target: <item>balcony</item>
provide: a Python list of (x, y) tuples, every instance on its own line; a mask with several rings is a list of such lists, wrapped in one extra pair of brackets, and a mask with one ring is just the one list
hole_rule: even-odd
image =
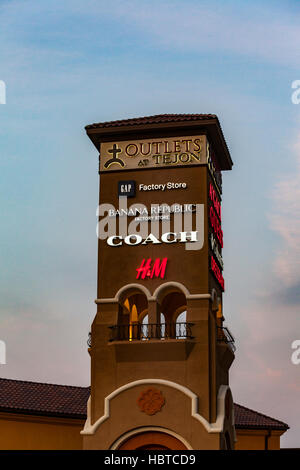
[[(118, 342), (126, 341), (133, 342), (157, 340), (176, 340), (193, 339), (192, 330), (193, 323), (182, 323), (172, 323), (168, 324), (164, 323), (160, 324), (132, 324), (116, 325), (109, 327), (110, 331), (110, 342)], [(235, 342), (234, 338), (230, 331), (227, 327), (223, 327), (217, 326), (217, 342), (227, 343), (233, 353), (236, 351)], [(92, 346), (91, 333), (89, 333), (87, 344), (89, 348)]]
[(222, 327), (218, 326), (217, 329), (217, 341), (227, 343), (233, 353), (236, 351), (236, 347), (234, 343), (235, 341), (233, 336), (227, 327)]
[(110, 339), (111, 342), (116, 341), (139, 341), (160, 340), (170, 340), (191, 339), (193, 338), (191, 329), (193, 324), (191, 323), (172, 323), (150, 324), (146, 324), (132, 323), (134, 324), (116, 325), (109, 327), (111, 332)]

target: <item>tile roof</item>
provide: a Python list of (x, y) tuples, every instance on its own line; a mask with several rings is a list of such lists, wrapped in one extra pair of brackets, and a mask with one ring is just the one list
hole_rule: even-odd
[(215, 152), (219, 155), (220, 165), (220, 169), (225, 170), (231, 170), (233, 163), (230, 154), (218, 117), (214, 114), (161, 114), (156, 115), (96, 123), (85, 126), (87, 134), (97, 149), (98, 151), (100, 143), (117, 136), (122, 140), (126, 140), (125, 137), (133, 133), (141, 135), (141, 132), (144, 136), (156, 132), (160, 129), (166, 131), (170, 130), (174, 131), (175, 127), (180, 128), (184, 128), (185, 132), (193, 127), (199, 131), (200, 127), (205, 128), (210, 138), (214, 143)]
[[(53, 416), (57, 416), (82, 419), (86, 419), (86, 406), (90, 391), (90, 387), (81, 387), (24, 381), (0, 378), (0, 411), (39, 415)], [(235, 424), (237, 429), (264, 429), (287, 430), (288, 425), (280, 421), (267, 416), (235, 403)]]
[(201, 120), (216, 119), (218, 120), (217, 116), (213, 114), (160, 114), (158, 115), (127, 119), (112, 121), (96, 123), (92, 124), (86, 126), (85, 129), (101, 128), (112, 127), (133, 126), (140, 125), (153, 124), (173, 122), (196, 121)]
[(242, 429), (265, 429), (286, 430), (290, 427), (285, 423), (276, 419), (272, 418), (268, 416), (245, 407), (234, 403), (235, 411), (235, 417), (236, 427)]
[(62, 385), (5, 379), (0, 378), (0, 411), (6, 411), (30, 414), (49, 415), (56, 416), (86, 418), (86, 406), (90, 391), (88, 387), (79, 387), (66, 385)]

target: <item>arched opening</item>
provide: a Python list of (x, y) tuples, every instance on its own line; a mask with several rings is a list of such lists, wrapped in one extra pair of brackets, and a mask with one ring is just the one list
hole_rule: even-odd
[(186, 331), (187, 317), (187, 313), (186, 309), (182, 311), (177, 315), (175, 323), (176, 323), (176, 337), (179, 339), (181, 339), (185, 337)]
[(182, 292), (174, 291), (172, 292), (166, 293), (161, 302), (161, 311), (164, 315), (167, 323), (171, 323), (175, 321), (178, 314), (185, 310), (186, 310), (186, 297)]
[[(139, 322), (140, 320), (141, 328), (141, 339), (144, 340), (149, 339), (154, 336), (153, 335), (153, 326), (149, 324), (149, 319), (147, 311), (146, 314), (140, 317)], [(161, 313), (160, 316), (160, 324), (156, 326), (155, 330), (155, 335), (157, 339), (164, 339), (165, 337), (165, 317), (163, 313)]]
[[(162, 284), (154, 293), (152, 299), (150, 292), (141, 286), (133, 284), (126, 286), (119, 291), (117, 295), (119, 306), (118, 320), (117, 325), (111, 327), (111, 341), (122, 340), (130, 340), (128, 341), (158, 339), (164, 340), (171, 339), (184, 339), (192, 337), (191, 332), (191, 325), (187, 321), (187, 302), (186, 297), (189, 293), (183, 285), (173, 282)], [(149, 305), (147, 301), (152, 301)]]
[(150, 431), (146, 431), (148, 432), (143, 432), (130, 437), (118, 447), (118, 450), (187, 450), (187, 447), (180, 440), (173, 436), (169, 434), (162, 432)]
[(167, 338), (180, 339), (184, 339), (189, 336), (187, 320), (187, 304), (185, 294), (176, 288), (172, 290), (168, 290), (165, 294), (161, 299), (160, 308), (163, 315), (165, 319), (165, 326), (164, 337)]
[(139, 339), (143, 336), (143, 332), (141, 319), (146, 319), (148, 312), (148, 301), (145, 294), (136, 290), (129, 290), (128, 292), (124, 292), (119, 302), (119, 307), (118, 324), (116, 327), (112, 327), (113, 335), (112, 339), (133, 341)]
[(148, 444), (141, 446), (136, 449), (137, 450), (170, 450), (170, 449), (162, 445), (156, 444)]
[(161, 339), (163, 339), (165, 338), (166, 330), (166, 322), (165, 315), (162, 313), (160, 313), (160, 335)]

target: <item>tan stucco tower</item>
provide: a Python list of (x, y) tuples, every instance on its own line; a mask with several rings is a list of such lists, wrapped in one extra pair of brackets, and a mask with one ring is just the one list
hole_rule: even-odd
[(234, 357), (233, 338), (223, 324), (222, 297), (224, 289), (222, 249), (223, 235), (221, 224), (222, 170), (231, 170), (232, 161), (218, 119), (215, 115), (164, 115), (95, 124), (86, 127), (87, 134), (100, 153), (99, 167), (100, 181), (98, 240), (98, 268), (97, 313), (92, 325), (89, 349), (91, 360), (91, 393), (88, 405), (88, 417), (82, 433), (84, 449), (222, 449), (234, 448), (235, 437), (232, 396), (229, 386), (228, 372)]

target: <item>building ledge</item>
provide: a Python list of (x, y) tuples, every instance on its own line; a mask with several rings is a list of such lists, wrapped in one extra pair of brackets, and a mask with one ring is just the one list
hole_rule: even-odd
[(164, 340), (154, 339), (150, 340), (120, 341), (114, 341), (109, 343), (109, 347), (114, 348), (117, 362), (138, 362), (175, 361), (186, 360), (193, 348), (196, 341), (189, 339), (168, 339)]

